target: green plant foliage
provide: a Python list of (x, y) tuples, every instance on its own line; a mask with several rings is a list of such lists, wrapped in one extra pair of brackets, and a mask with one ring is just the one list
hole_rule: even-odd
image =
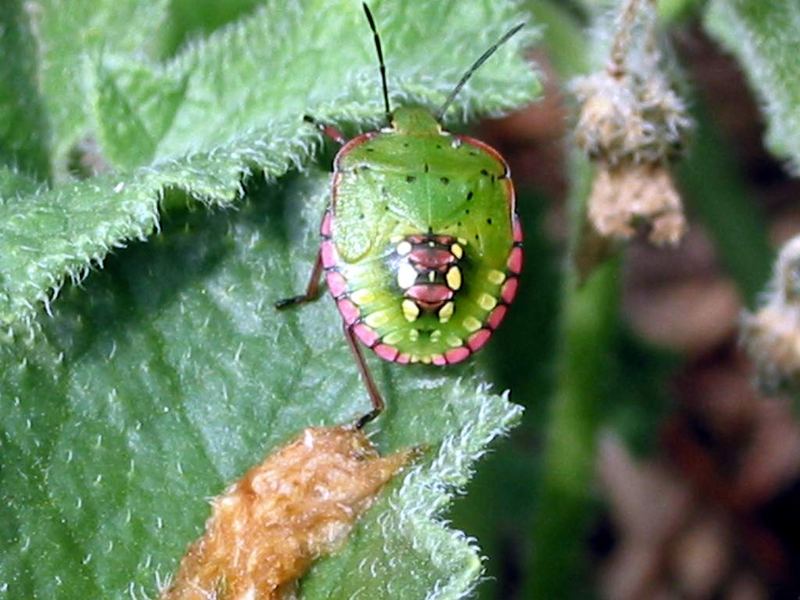
[(66, 176), (66, 157), (73, 144), (92, 129), (90, 103), (88, 99), (92, 91), (89, 73), (91, 56), (124, 54), (135, 60), (145, 59), (166, 17), (166, 0), (70, 0), (68, 5), (59, 0), (41, 0), (34, 3), (20, 2), (24, 10), (19, 11), (15, 20), (2, 23), (12, 31), (30, 31), (35, 43), (29, 44), (18, 54), (14, 54), (14, 63), (29, 63), (36, 86), (35, 97), (32, 92), (30, 100), (42, 105), (42, 125), (37, 131), (37, 135), (45, 136), (51, 150), (50, 163), (57, 179)]
[(795, 170), (800, 169), (800, 114), (797, 109), (800, 104), (800, 81), (797, 76), (797, 49), (800, 45), (800, 5), (796, 2), (764, 2), (757, 0), (712, 0), (707, 9), (705, 24), (709, 32), (736, 56), (744, 68), (751, 83), (763, 101), (768, 119), (767, 142), (773, 152), (780, 157), (790, 159)]
[[(35, 42), (31, 23), (26, 19), (25, 6), (22, 0), (8, 0), (0, 4), (0, 24), (5, 25), (0, 32), (0, 116), (0, 163), (15, 166), (44, 178), (49, 175), (48, 139), (48, 125), (36, 86)], [(18, 60), (9, 60), (5, 57), (18, 57)]]
[[(253, 191), (238, 211), (177, 211), (168, 215), (163, 230), (152, 242), (134, 244), (86, 281), (85, 289), (68, 288), (35, 340), (16, 337), (1, 347), (0, 410), (3, 414), (0, 525), (8, 543), (0, 561), (0, 581), (12, 597), (95, 598), (123, 597), (128, 591), (153, 593), (157, 576), (171, 573), (186, 544), (197, 535), (208, 512), (207, 499), (268, 451), (307, 425), (343, 423), (365, 411), (369, 405), (341, 335), (335, 306), (325, 301), (291, 313), (277, 313), (271, 302), (301, 287), (316, 248), (316, 225), (327, 194), (327, 175), (317, 172), (310, 178)], [(305, 597), (343, 598), (363, 587), (375, 598), (392, 598), (391, 589), (450, 590), (455, 598), (475, 584), (481, 567), (475, 548), (456, 532), (447, 530), (433, 520), (447, 507), (453, 490), (465, 485), (471, 464), (489, 440), (518, 419), (520, 409), (487, 392), (470, 366), (453, 370), (381, 368), (370, 359), (391, 404), (374, 438), (384, 452), (420, 445), (426, 455), (365, 518), (343, 553), (322, 562), (309, 580)], [(367, 558), (388, 577), (355, 576)], [(339, 573), (349, 572), (345, 587)]]
[[(319, 219), (327, 196), (328, 176), (316, 170), (299, 177), (319, 145), (319, 134), (300, 120), (304, 112), (352, 131), (380, 123), (382, 107), (372, 41), (358, 2), (267, 2), (161, 64), (148, 57), (164, 46), (172, 11), (162, 2), (75, 2), (74, 14), (60, 16), (57, 3), (39, 2), (34, 13), (3, 8), (4, 26), (19, 27), (23, 60), (38, 86), (10, 91), (39, 100), (43, 117), (16, 124), (42, 133), (49, 142), (22, 149), (0, 169), (0, 321), (5, 321), (0, 348), (0, 535), (7, 543), (0, 557), (0, 598), (121, 598), (153, 596), (208, 516), (208, 499), (270, 450), (308, 425), (349, 422), (368, 408), (366, 396), (342, 337), (336, 309), (326, 300), (292, 312), (276, 313), (271, 303), (303, 288), (314, 257)], [(420, 445), (425, 453), (365, 517), (342, 552), (319, 563), (303, 586), (303, 596), (393, 598), (397, 589), (446, 598), (463, 596), (476, 584), (482, 567), (475, 545), (438, 521), (489, 441), (517, 420), (521, 410), (489, 391), (476, 364), (444, 370), (390, 366), (369, 357), (390, 407), (375, 427), (375, 440), (384, 452)], [(514, 7), (485, 0), (468, 4), (441, 2), (419, 5), (372, 2), (383, 34), (393, 100), (438, 105), (478, 52), (518, 20)], [(497, 112), (530, 100), (538, 87), (519, 51), (531, 36), (516, 39), (479, 72), (459, 97), (450, 117)], [(79, 181), (68, 176), (67, 155), (78, 153), (77, 141), (94, 141), (100, 153), (89, 158), (105, 172)], [(67, 279), (80, 280), (93, 271), (81, 286), (66, 283), (57, 302), (49, 301)], [(0, 123), (16, 118), (1, 105)], [(53, 165), (52, 183), (45, 185), (46, 165)], [(198, 199), (215, 209), (196, 211)], [(39, 316), (42, 300), (51, 316)]]
[[(381, 105), (372, 39), (366, 31), (360, 3), (343, 1), (339, 10), (330, 10), (329, 3), (312, 1), (269, 5), (185, 51), (166, 65), (141, 63), (138, 57), (105, 49), (90, 61), (81, 55), (84, 72), (70, 64), (74, 76), (92, 89), (81, 97), (90, 107), (103, 158), (112, 164), (113, 174), (75, 184), (69, 183), (32, 197), (12, 216), (0, 209), (0, 322), (30, 317), (36, 301), (46, 301), (52, 290), (68, 273), (77, 279), (91, 261), (101, 261), (111, 247), (148, 235), (157, 224), (157, 199), (165, 188), (180, 188), (209, 203), (228, 204), (241, 194), (241, 179), (255, 170), (274, 178), (308, 160), (318, 134), (300, 120), (304, 112), (333, 123), (379, 123)], [(456, 3), (434, 3), (422, 10), (409, 6), (374, 6), (385, 35), (385, 51), (394, 101), (413, 101), (434, 106), (441, 102), (476, 54), (475, 48), (485, 48), (516, 21), (511, 10), (485, 0), (455, 10)], [(494, 113), (530, 100), (538, 88), (532, 73), (517, 53), (530, 36), (517, 36), (495, 59), (492, 66), (479, 71), (457, 100), (462, 118), (477, 112)], [(57, 133), (56, 149), (75, 142), (73, 133)]]

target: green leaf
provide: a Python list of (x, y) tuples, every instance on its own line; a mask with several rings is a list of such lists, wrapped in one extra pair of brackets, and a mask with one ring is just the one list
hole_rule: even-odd
[[(0, 556), (0, 598), (151, 598), (209, 515), (207, 500), (269, 451), (308, 425), (348, 422), (368, 409), (367, 397), (342, 337), (336, 308), (325, 300), (295, 311), (277, 314), (271, 303), (304, 287), (314, 256), (319, 218), (328, 194), (328, 176), (317, 171), (300, 178), (293, 171), (309, 162), (320, 136), (300, 120), (306, 111), (351, 131), (381, 122), (382, 106), (372, 41), (358, 2), (271, 2), (239, 21), (189, 46), (164, 65), (146, 59), (158, 40), (164, 4), (119, 0), (119, 12), (98, 1), (95, 14), (80, 0), (75, 13), (59, 20), (56, 3), (41, 2), (32, 30), (37, 35), (39, 91), (52, 131), (51, 163), (62, 165), (50, 189), (10, 168), (0, 167), (0, 319), (11, 322), (0, 338), (0, 532), (7, 544)], [(384, 452), (421, 445), (426, 456), (374, 506), (340, 553), (320, 562), (303, 585), (304, 597), (348, 597), (358, 589), (371, 598), (392, 598), (400, 588), (422, 596), (459, 597), (474, 587), (482, 569), (475, 545), (440, 522), (454, 492), (463, 487), (485, 445), (519, 418), (519, 408), (490, 393), (476, 364), (447, 369), (403, 368), (368, 357), (390, 407), (375, 426), (375, 440)], [(465, 5), (453, 1), (414, 6), (373, 3), (384, 41), (394, 102), (440, 103), (475, 56), (517, 20), (514, 7), (483, 0)], [(527, 40), (521, 36), (495, 56), (458, 97), (452, 116), (497, 112), (530, 100), (538, 87), (519, 50)], [(100, 154), (88, 158), (107, 172), (79, 182), (64, 178), (63, 158), (78, 140), (97, 141)], [(49, 302), (67, 278), (84, 279), (83, 285), (65, 284), (58, 302)], [(51, 317), (37, 319), (36, 301), (46, 302)], [(356, 577), (365, 564), (386, 577)], [(217, 209), (197, 211), (196, 198)]]
[[(199, 533), (210, 510), (206, 501), (268, 451), (308, 425), (343, 423), (368, 410), (368, 401), (343, 338), (336, 309), (327, 299), (288, 313), (275, 311), (272, 302), (303, 287), (316, 251), (318, 217), (327, 199), (328, 176), (317, 171), (310, 177), (251, 191), (238, 211), (173, 211), (166, 216), (163, 231), (150, 243), (137, 243), (108, 260), (105, 268), (88, 279), (84, 288), (70, 287), (34, 339), (15, 335), (0, 347), (0, 460), (0, 532), (7, 544), (0, 558), (0, 589), (10, 598), (118, 598), (155, 593), (157, 575), (163, 578), (174, 569), (186, 545)], [(348, 598), (359, 589), (369, 598), (396, 598), (397, 589), (409, 590), (409, 597), (459, 597), (474, 586), (482, 569), (475, 545), (439, 522), (455, 490), (465, 485), (473, 463), (491, 439), (517, 420), (521, 409), (488, 392), (473, 366), (448, 369), (399, 367), (368, 358), (388, 401), (388, 410), (377, 423), (374, 439), (384, 452), (421, 445), (427, 454), (360, 522), (344, 551), (319, 563), (303, 587), (305, 598)]]
[[(359, 3), (343, 1), (335, 11), (328, 2), (313, 0), (289, 5), (276, 0), (231, 26), (190, 47), (166, 65), (142, 62), (141, 52), (126, 52), (123, 42), (98, 52), (65, 52), (62, 63), (71, 55), (77, 64), (62, 65), (80, 84), (84, 106), (69, 108), (78, 116), (90, 111), (103, 158), (113, 169), (106, 175), (78, 183), (67, 183), (28, 198), (11, 213), (0, 205), (0, 322), (32, 318), (36, 302), (47, 302), (67, 275), (78, 280), (90, 265), (102, 261), (111, 248), (150, 234), (158, 224), (157, 201), (166, 189), (178, 188), (211, 204), (228, 204), (241, 195), (241, 178), (258, 171), (276, 178), (293, 166), (308, 161), (319, 134), (300, 120), (303, 112), (340, 125), (379, 123), (382, 109), (374, 49)], [(434, 106), (440, 103), (481, 48), (487, 47), (517, 20), (512, 6), (483, 0), (466, 6), (452, 1), (419, 6), (374, 3), (374, 10), (382, 30), (393, 102), (412, 101)], [(496, 113), (530, 100), (539, 88), (529, 67), (519, 55), (520, 46), (530, 41), (532, 28), (500, 50), (460, 94), (452, 114)], [(59, 92), (44, 86), (50, 107)], [(134, 25), (141, 12), (128, 7)], [(49, 22), (51, 9), (43, 8), (43, 22)], [(60, 134), (57, 138), (74, 140), (75, 136)]]
[(50, 169), (48, 152), (49, 138), (48, 124), (36, 82), (35, 42), (27, 11), (33, 10), (32, 5), (25, 5), (22, 0), (4, 0), (0, 5), (0, 58), (0, 113), (0, 164), (13, 165), (34, 174), (43, 179), (48, 177)]
[(61, 0), (42, 0), (26, 4), (28, 23), (36, 38), (36, 53), (32, 58), (29, 52), (18, 60), (36, 60), (38, 90), (50, 128), (52, 151), (51, 160), (56, 176), (62, 179), (66, 176), (67, 155), (74, 144), (82, 137), (92, 133), (91, 114), (89, 98), (92, 92), (91, 79), (88, 75), (91, 57), (101, 54), (124, 54), (132, 60), (140, 60), (148, 55), (150, 49), (159, 37), (161, 27), (167, 15), (167, 0), (70, 0), (68, 7)]
[(795, 170), (800, 170), (800, 114), (797, 109), (800, 104), (800, 80), (797, 75), (797, 49), (800, 45), (800, 5), (796, 2), (764, 2), (757, 0), (712, 0), (707, 9), (705, 25), (710, 33), (736, 56), (743, 66), (752, 85), (763, 101), (768, 123), (767, 144), (778, 157), (790, 159)]
[(172, 55), (186, 42), (209, 33), (251, 11), (261, 4), (263, 0), (227, 0), (223, 2), (216, 0), (170, 0), (167, 29), (164, 34), (159, 55), (165, 58)]

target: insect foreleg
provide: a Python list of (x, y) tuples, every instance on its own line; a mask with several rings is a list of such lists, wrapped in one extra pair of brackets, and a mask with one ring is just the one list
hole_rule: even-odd
[(326, 136), (343, 146), (347, 141), (343, 134), (338, 130), (332, 126), (320, 122), (309, 115), (304, 115), (303, 119), (304, 121), (313, 125)]

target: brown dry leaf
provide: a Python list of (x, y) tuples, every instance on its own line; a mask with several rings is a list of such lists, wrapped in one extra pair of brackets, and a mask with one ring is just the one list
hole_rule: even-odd
[(656, 248), (640, 240), (630, 244), (626, 255), (623, 303), (625, 317), (637, 334), (652, 343), (686, 353), (692, 357), (700, 357), (717, 350), (735, 338), (741, 310), (741, 301), (734, 282), (723, 273), (716, 256), (716, 249), (701, 225), (693, 225), (679, 247), (667, 249)]
[(205, 534), (189, 548), (181, 563), (175, 581), (161, 594), (161, 600), (263, 600), (292, 598), (297, 579), (305, 573), (315, 559), (336, 549), (346, 538), (359, 515), (369, 507), (382, 487), (410, 459), (412, 452), (400, 452), (381, 458), (363, 432), (351, 426), (309, 428), (249, 471), (212, 502), (213, 514), (207, 522)]
[(601, 484), (609, 500), (612, 517), (621, 539), (613, 555), (604, 568), (601, 582), (605, 597), (617, 600), (632, 600), (644, 597), (657, 597), (656, 589), (663, 566), (665, 548), (689, 516), (694, 504), (688, 487), (676, 479), (661, 465), (636, 462), (616, 435), (609, 433), (601, 439), (598, 467)]
[(735, 285), (729, 279), (696, 277), (681, 281), (675, 281), (661, 287), (655, 295), (652, 290), (645, 290), (628, 303), (634, 304), (633, 309), (626, 313), (636, 332), (651, 342), (696, 356), (708, 351), (730, 339), (735, 332), (741, 305)]

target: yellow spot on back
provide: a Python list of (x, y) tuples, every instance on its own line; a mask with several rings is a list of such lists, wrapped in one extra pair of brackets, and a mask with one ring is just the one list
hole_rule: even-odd
[(439, 319), (441, 323), (445, 323), (449, 321), (452, 316), (454, 312), (454, 304), (452, 301), (448, 301), (441, 307), (438, 313)]
[(426, 356), (424, 356), (420, 359), (423, 364), (430, 364), (432, 361), (432, 359), (430, 355)]
[(447, 344), (452, 347), (459, 347), (463, 345), (463, 340), (457, 336), (455, 335), (451, 335), (447, 337)]
[(494, 308), (497, 303), (497, 299), (487, 293), (483, 293), (479, 298), (478, 303), (484, 310), (488, 311)]
[(389, 322), (390, 318), (388, 311), (378, 311), (370, 314), (364, 317), (364, 322), (369, 326), (373, 328), (377, 328), (381, 327)]
[(497, 285), (501, 284), (505, 281), (506, 277), (504, 273), (498, 270), (492, 270), (487, 274), (487, 278), (490, 283)]
[(453, 244), (450, 248), (451, 253), (458, 259), (461, 259), (463, 256), (463, 249), (461, 245), (457, 244)]
[(420, 357), (417, 355), (411, 355), (410, 358), (410, 362), (413, 363), (417, 363), (420, 361)]
[(476, 331), (481, 328), (481, 322), (473, 316), (467, 316), (463, 321), (463, 326), (470, 332)]
[(457, 266), (452, 266), (448, 271), (446, 275), (446, 280), (449, 288), (455, 291), (459, 290), (462, 284), (462, 278), (460, 270)]
[(431, 283), (435, 282), (435, 275), (436, 275), (435, 271), (430, 271), (428, 274), (428, 279)]
[(419, 337), (419, 331), (416, 329), (410, 329), (408, 333), (409, 340), (413, 342), (417, 341)]
[(389, 345), (395, 345), (401, 341), (405, 336), (404, 334), (405, 332), (401, 330), (397, 330), (392, 332), (391, 332), (383, 337), (382, 341)]
[(417, 304), (411, 300), (405, 299), (402, 303), (401, 307), (404, 315), (407, 321), (412, 322), (416, 320), (419, 314), (420, 310)]
[(431, 342), (438, 342), (441, 337), (442, 333), (441, 330), (436, 329), (431, 332), (430, 337)]
[(367, 288), (362, 288), (357, 290), (350, 295), (351, 300), (358, 305), (369, 304), (375, 300), (375, 295), (373, 291)]
[(464, 238), (458, 238), (458, 240), (457, 240), (461, 245), (466, 246), (468, 243), (466, 239)]

